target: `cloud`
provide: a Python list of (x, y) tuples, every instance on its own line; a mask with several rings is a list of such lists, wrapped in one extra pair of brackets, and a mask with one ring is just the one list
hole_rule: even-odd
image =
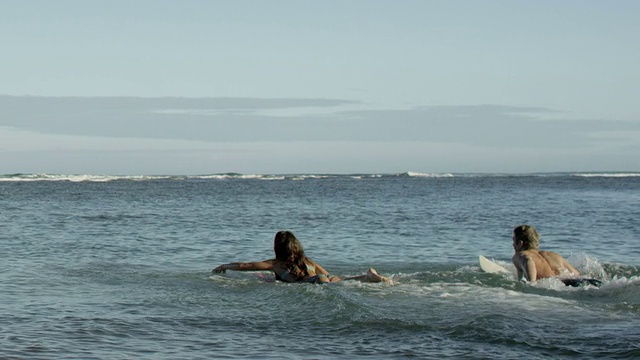
[(342, 172), (510, 172), (624, 170), (637, 170), (637, 155), (640, 151), (640, 122), (562, 118), (564, 114), (546, 108), (501, 106), (497, 105), (415, 107), (390, 109), (378, 108), (357, 101), (336, 99), (167, 98), (78, 98), (22, 97), (0, 96), (0, 159), (6, 172), (52, 172), (130, 174), (195, 174), (226, 172), (255, 173)]
[(184, 140), (209, 142), (302, 141), (418, 141), (467, 144), (494, 147), (574, 147), (587, 146), (597, 140), (593, 133), (640, 131), (640, 123), (623, 121), (597, 120), (553, 119), (554, 110), (531, 107), (512, 107), (495, 105), (418, 107), (405, 109), (367, 109), (365, 105), (356, 101), (332, 99), (168, 98), (140, 98), (126, 97), (86, 98), (14, 97), (0, 97), (0, 125), (42, 133), (89, 136)]

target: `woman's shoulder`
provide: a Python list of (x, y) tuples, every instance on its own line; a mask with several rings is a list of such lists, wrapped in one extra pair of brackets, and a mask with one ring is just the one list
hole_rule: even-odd
[(316, 267), (317, 265), (315, 262), (311, 261), (307, 260), (309, 261), (305, 261), (305, 263), (306, 269), (310, 276), (311, 276), (315, 275), (316, 271)]
[(308, 271), (315, 273), (310, 275), (318, 274), (329, 274), (327, 270), (326, 270), (318, 263), (312, 260), (308, 259), (308, 264), (312, 266), (312, 269), (309, 269), (308, 267)]

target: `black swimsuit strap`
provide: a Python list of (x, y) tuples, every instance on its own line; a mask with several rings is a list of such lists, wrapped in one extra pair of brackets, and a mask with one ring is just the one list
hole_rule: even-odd
[(579, 287), (577, 286), (588, 285), (592, 285), (597, 287), (601, 287), (602, 282), (596, 279), (586, 278), (572, 278), (570, 279), (561, 279), (561, 280), (566, 286)]

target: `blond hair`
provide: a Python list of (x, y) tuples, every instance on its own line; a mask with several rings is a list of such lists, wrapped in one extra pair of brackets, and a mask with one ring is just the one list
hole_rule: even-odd
[(522, 248), (524, 250), (534, 250), (538, 249), (539, 245), (539, 235), (534, 227), (529, 225), (521, 225), (514, 228), (513, 232), (515, 241), (520, 241), (523, 243)]

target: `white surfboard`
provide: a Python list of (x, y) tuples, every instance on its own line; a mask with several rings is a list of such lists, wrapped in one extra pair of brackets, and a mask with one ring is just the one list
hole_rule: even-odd
[(479, 260), (480, 268), (485, 272), (495, 274), (505, 273), (509, 273), (511, 272), (494, 262), (481, 255), (479, 255)]

